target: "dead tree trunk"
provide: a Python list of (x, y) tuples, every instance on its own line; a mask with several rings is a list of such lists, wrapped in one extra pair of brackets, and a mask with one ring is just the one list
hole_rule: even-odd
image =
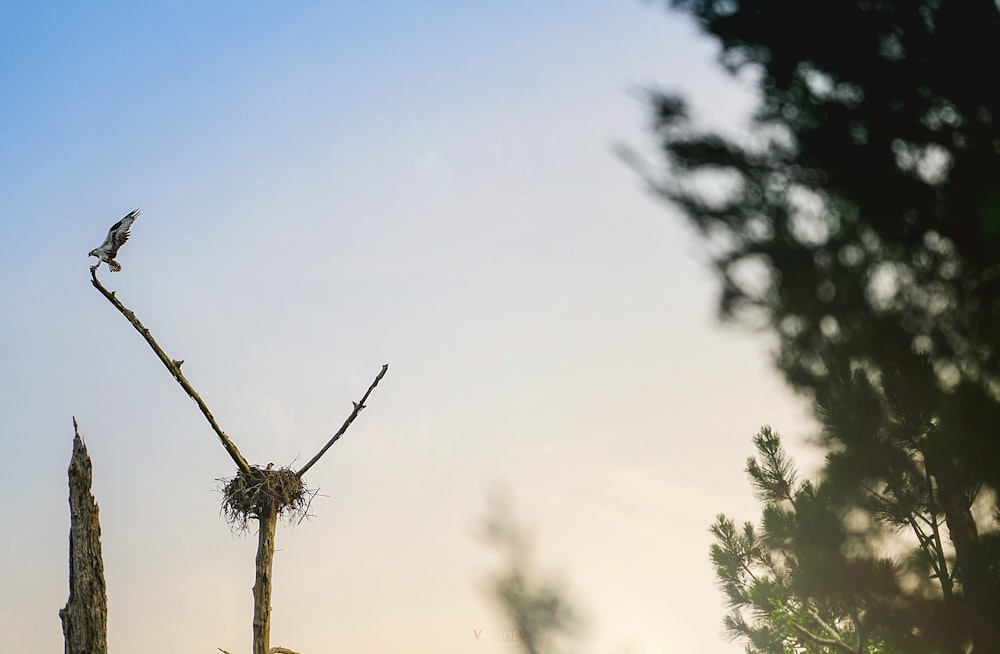
[(278, 512), (274, 506), (266, 505), (260, 508), (258, 518), (259, 523), (258, 546), (256, 558), (256, 578), (253, 590), (254, 605), (252, 654), (270, 654), (270, 626), (272, 575), (275, 541), (275, 535)]
[[(328, 441), (318, 453), (296, 472), (286, 469), (272, 470), (270, 465), (265, 469), (249, 465), (231, 439), (224, 433), (206, 404), (181, 371), (182, 360), (176, 360), (169, 357), (134, 313), (99, 282), (95, 266), (90, 269), (93, 285), (137, 330), (175, 379), (196, 403), (232, 459), (238, 467), (238, 474), (224, 489), (223, 511), (233, 525), (245, 526), (248, 517), (255, 517), (259, 523), (259, 539), (255, 571), (253, 633), (253, 654), (273, 654), (286, 649), (269, 647), (270, 627), (272, 570), (276, 524), (279, 517), (301, 507), (307, 511), (303, 476), (330, 448), (343, 435), (365, 406), (365, 402), (387, 371), (388, 365), (384, 365), (359, 402), (353, 402), (353, 410), (341, 427)], [(96, 649), (86, 654), (98, 654)]]
[(99, 508), (91, 492), (92, 464), (74, 418), (74, 446), (68, 471), (69, 481), (69, 500), (71, 515), (69, 569), (70, 594), (66, 606), (59, 611), (65, 643), (64, 654), (107, 654), (107, 603), (100, 536)]

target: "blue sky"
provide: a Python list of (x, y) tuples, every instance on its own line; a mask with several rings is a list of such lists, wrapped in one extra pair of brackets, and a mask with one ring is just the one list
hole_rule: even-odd
[(75, 414), (93, 457), (109, 592), (112, 652), (249, 651), (254, 538), (234, 537), (218, 515), (217, 479), (234, 471), (200, 414), (122, 317), (89, 284), (87, 256), (113, 222), (137, 205), (144, 210), (119, 258), (125, 270), (100, 277), (147, 325), (170, 355), (185, 360), (185, 372), (248, 459), (255, 463), (305, 461), (334, 431), (384, 362), (391, 369), (352, 430), (306, 478), (319, 490), (312, 522), (278, 529), (272, 642), (305, 652), (504, 652), (509, 645), (477, 642), (472, 632), (508, 628), (481, 590), (498, 559), (474, 537), (490, 488), (504, 484), (536, 537), (538, 565), (563, 577), (588, 622), (581, 652), (740, 652), (719, 635), (723, 607), (707, 561), (708, 525), (720, 510), (751, 519), (756, 508), (741, 471), (754, 431), (769, 423), (796, 444), (811, 428), (804, 409), (769, 370), (767, 340), (715, 324), (714, 287), (701, 247), (675, 213), (655, 200), (612, 151), (618, 143), (651, 150), (639, 89), (656, 84), (686, 90), (705, 123), (738, 127), (751, 105), (750, 96), (717, 70), (713, 49), (685, 19), (651, 3), (623, 0), (539, 3), (516, 0), (508, 3), (298, 2), (5, 3), (0, 13), (0, 241), (8, 245), (0, 333), (0, 433), (9, 469), (0, 479), (11, 526), (0, 541), (0, 651), (44, 651), (61, 646), (57, 611), (66, 601), (66, 470)]

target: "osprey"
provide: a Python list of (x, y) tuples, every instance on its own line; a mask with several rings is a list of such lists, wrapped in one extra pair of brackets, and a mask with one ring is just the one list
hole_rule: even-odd
[(141, 213), (138, 208), (129, 213), (111, 227), (104, 242), (97, 248), (90, 251), (89, 256), (97, 257), (99, 261), (93, 268), (95, 271), (102, 261), (107, 263), (112, 272), (117, 272), (121, 270), (121, 265), (114, 259), (119, 249), (128, 239), (130, 226)]

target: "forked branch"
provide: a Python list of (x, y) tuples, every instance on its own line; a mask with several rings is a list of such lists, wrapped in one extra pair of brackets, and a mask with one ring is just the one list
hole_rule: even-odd
[(114, 292), (110, 292), (101, 284), (96, 275), (96, 267), (90, 267), (92, 282), (95, 288), (124, 316), (143, 337), (163, 364), (190, 397), (194, 400), (216, 434), (229, 455), (241, 471), (249, 475), (250, 467), (230, 438), (223, 432), (207, 406), (182, 373), (180, 367), (183, 362), (172, 359), (166, 354), (153, 337), (150, 332), (139, 320), (134, 313), (130, 310), (115, 296)]
[(380, 372), (375, 378), (359, 402), (354, 402), (354, 407), (352, 412), (345, 421), (341, 427), (315, 456), (306, 463), (301, 469), (296, 472), (296, 475), (301, 478), (327, 451), (346, 431), (364, 407), (369, 396), (386, 373), (388, 368), (388, 364), (384, 364)]

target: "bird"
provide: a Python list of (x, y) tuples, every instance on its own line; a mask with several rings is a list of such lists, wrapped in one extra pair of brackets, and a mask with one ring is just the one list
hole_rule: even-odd
[(137, 208), (126, 215), (109, 229), (106, 239), (99, 247), (90, 251), (88, 255), (98, 258), (98, 263), (91, 268), (95, 271), (102, 261), (107, 263), (112, 272), (117, 272), (121, 270), (121, 265), (114, 258), (117, 254), (119, 249), (129, 238), (129, 228), (140, 214), (140, 210)]

